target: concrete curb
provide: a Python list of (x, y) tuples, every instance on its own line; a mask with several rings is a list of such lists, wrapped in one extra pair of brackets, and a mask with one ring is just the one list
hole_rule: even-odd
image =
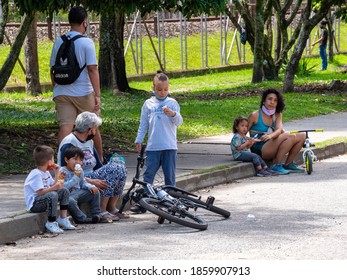
[[(201, 170), (201, 173), (197, 174), (195, 172), (187, 175), (181, 176), (177, 178), (177, 187), (182, 188), (188, 191), (192, 191), (221, 184), (229, 183), (235, 180), (250, 177), (255, 175), (255, 171), (253, 165), (249, 163), (234, 162), (228, 166), (221, 166), (220, 169), (217, 168), (209, 170)], [(4, 244), (14, 242), (18, 239), (34, 235), (45, 230), (44, 225), (46, 221), (46, 217), (45, 213), (36, 214), (24, 212), (6, 219), (0, 220), (0, 244)], [(316, 157), (320, 160), (347, 153), (347, 149), (345, 143), (338, 143), (321, 148), (315, 148), (314, 150)], [(302, 164), (302, 156), (300, 153), (297, 158), (297, 163)]]

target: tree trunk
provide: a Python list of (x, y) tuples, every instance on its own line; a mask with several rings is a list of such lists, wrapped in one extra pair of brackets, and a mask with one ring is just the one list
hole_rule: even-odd
[(306, 25), (301, 29), (298, 39), (297, 43), (294, 48), (294, 50), (289, 60), (287, 68), (285, 74), (283, 89), (284, 92), (290, 92), (294, 90), (294, 80), (296, 71), (303, 52), (306, 46), (306, 43), (312, 30), (314, 26)]
[(6, 22), (7, 24), (8, 14), (8, 0), (0, 0), (0, 44), (2, 44), (4, 39), (5, 30)]
[(39, 74), (38, 54), (37, 45), (37, 33), (36, 26), (37, 28), (36, 19), (36, 15), (30, 27), (25, 41), (24, 50), (25, 55), (26, 77), (26, 92), (30, 94), (35, 95), (42, 93), (41, 88)]
[(255, 32), (254, 53), (253, 51), (254, 56), (253, 69), (252, 83), (255, 83), (262, 82), (264, 77), (263, 66), (264, 57), (263, 59), (264, 36), (264, 22), (263, 13), (264, 1), (262, 0), (258, 0), (256, 3), (255, 27)]
[(7, 82), (10, 77), (16, 62), (18, 58), (25, 39), (26, 35), (27, 34), (32, 21), (33, 21), (34, 17), (34, 15), (25, 15), (23, 21), (21, 25), (18, 33), (8, 56), (0, 71), (0, 90), (2, 90), (5, 86)]
[(123, 35), (125, 22), (124, 19), (124, 14), (114, 13), (105, 13), (101, 15), (100, 26), (100, 41), (99, 60), (100, 82), (102, 88), (108, 88), (114, 91), (125, 91), (130, 88), (127, 80), (124, 53), (124, 39)]
[(332, 62), (334, 57), (334, 33), (332, 25), (332, 19), (331, 12), (330, 10), (326, 17), (328, 21), (328, 56), (330, 62)]

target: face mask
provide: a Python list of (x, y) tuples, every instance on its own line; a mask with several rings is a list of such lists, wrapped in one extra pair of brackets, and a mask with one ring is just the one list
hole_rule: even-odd
[(271, 116), (276, 113), (276, 109), (270, 110), (268, 110), (263, 104), (262, 106), (262, 110), (266, 115)]
[(164, 101), (169, 95), (168, 93), (165, 97), (161, 98), (157, 95), (155, 91), (153, 91), (154, 96), (160, 101)]
[(94, 138), (95, 134), (91, 134), (87, 136), (86, 141), (92, 140)]

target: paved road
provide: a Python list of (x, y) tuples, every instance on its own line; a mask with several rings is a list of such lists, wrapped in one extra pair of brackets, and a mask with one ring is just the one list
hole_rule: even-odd
[[(216, 260), (220, 259), (239, 260), (336, 260), (347, 259), (347, 218), (346, 207), (347, 195), (346, 180), (347, 154), (315, 163), (313, 175), (295, 174), (266, 178), (253, 177), (201, 191), (201, 196), (214, 195), (217, 199), (216, 204), (232, 211), (232, 219), (225, 220), (215, 215), (203, 215), (209, 222), (209, 228), (205, 231), (198, 231), (173, 224), (158, 225), (153, 214), (134, 215), (127, 221), (105, 224), (80, 226), (79, 230), (54, 237), (48, 234), (18, 240), (15, 246), (0, 246), (0, 259), (15, 260), (75, 259), (82, 260), (131, 260), (135, 259), (150, 260)], [(249, 214), (255, 215), (254, 221), (246, 219)]]

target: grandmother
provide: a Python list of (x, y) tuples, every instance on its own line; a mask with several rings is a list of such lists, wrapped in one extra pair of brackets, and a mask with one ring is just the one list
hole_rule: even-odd
[(74, 129), (72, 132), (63, 139), (59, 146), (57, 159), (60, 166), (65, 166), (66, 164), (63, 156), (65, 149), (71, 146), (75, 146), (81, 148), (84, 153), (84, 158), (82, 167), (87, 181), (88, 182), (96, 186), (100, 192), (100, 205), (102, 218), (109, 219), (116, 221), (120, 219), (128, 218), (129, 216), (123, 213), (117, 213), (116, 204), (122, 193), (126, 182), (127, 170), (124, 164), (116, 163), (112, 161), (104, 165), (101, 162), (92, 139), (96, 135), (98, 127), (102, 124), (102, 120), (94, 113), (88, 112), (83, 112), (77, 116)]

